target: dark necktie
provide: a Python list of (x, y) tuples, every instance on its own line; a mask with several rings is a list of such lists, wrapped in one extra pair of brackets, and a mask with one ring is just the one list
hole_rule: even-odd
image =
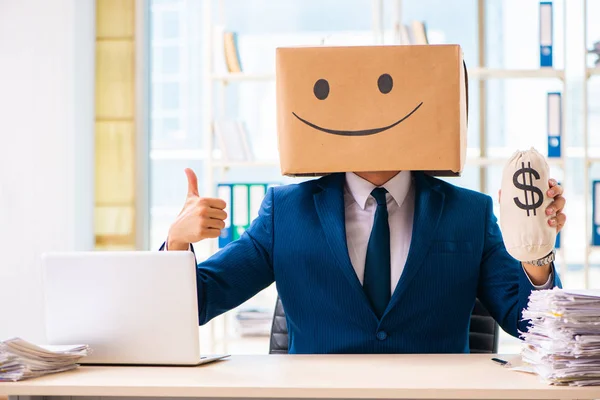
[(390, 300), (391, 294), (391, 283), (390, 236), (386, 198), (387, 189), (381, 188), (376, 188), (371, 193), (377, 203), (377, 208), (375, 214), (373, 227), (371, 232), (367, 249), (365, 268), (363, 283), (363, 287), (376, 315), (381, 318)]

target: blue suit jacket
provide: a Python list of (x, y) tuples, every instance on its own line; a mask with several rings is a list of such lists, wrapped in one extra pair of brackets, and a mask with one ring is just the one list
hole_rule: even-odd
[[(317, 180), (269, 189), (258, 217), (241, 238), (198, 265), (197, 276), (200, 323), (204, 324), (214, 317), (239, 305), (275, 281), (285, 310), (288, 324), (290, 353), (460, 353), (469, 351), (468, 337), (470, 316), (477, 296), (506, 332), (517, 335), (517, 329), (526, 330), (526, 321), (521, 321), (521, 311), (526, 306), (530, 292), (534, 289), (519, 263), (507, 253), (493, 212), (491, 197), (476, 192), (456, 187), (438, 179), (414, 171), (413, 177), (416, 188), (415, 212), (411, 245), (404, 270), (381, 321), (374, 314), (351, 264), (346, 242), (343, 191), (345, 174), (332, 174)], [(561, 285), (558, 276), (554, 271), (555, 285)]]

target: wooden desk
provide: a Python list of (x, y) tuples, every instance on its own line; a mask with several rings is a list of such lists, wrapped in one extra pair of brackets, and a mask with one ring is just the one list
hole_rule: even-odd
[(442, 399), (600, 399), (600, 387), (584, 388), (559, 387), (542, 384), (537, 376), (511, 371), (492, 362), (489, 355), (331, 355), (327, 356), (292, 355), (288, 356), (266, 355), (262, 356), (234, 356), (227, 360), (196, 367), (82, 367), (75, 371), (14, 383), (0, 383), (0, 395), (19, 396), (86, 396), (101, 397), (108, 396), (131, 397), (258, 398), (312, 398), (331, 399), (335, 398)]

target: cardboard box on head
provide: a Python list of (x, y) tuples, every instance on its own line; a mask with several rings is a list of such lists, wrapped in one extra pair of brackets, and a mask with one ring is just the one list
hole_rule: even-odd
[(465, 162), (467, 110), (465, 75), (462, 53), (459, 45), (397, 45), (374, 46), (277, 48), (276, 60), (278, 142), (282, 175), (307, 176), (341, 172), (420, 170), (435, 175), (460, 175)]

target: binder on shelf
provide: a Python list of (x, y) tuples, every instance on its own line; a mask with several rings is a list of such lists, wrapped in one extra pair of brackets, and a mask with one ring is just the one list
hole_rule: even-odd
[(275, 183), (219, 183), (217, 186), (217, 195), (227, 203), (225, 210), (228, 216), (225, 222), (225, 227), (221, 232), (218, 242), (218, 247), (223, 248), (229, 243), (240, 238), (248, 228), (254, 219), (258, 216), (261, 205), (268, 189), (279, 184)]
[(539, 28), (540, 52), (540, 67), (553, 67), (553, 46), (552, 42), (553, 30), (552, 5), (552, 1), (540, 1)]
[(594, 180), (592, 183), (592, 246), (600, 246), (600, 180)]
[(232, 190), (233, 196), (231, 210), (232, 208), (233, 230), (233, 240), (236, 240), (240, 238), (248, 227), (250, 222), (249, 213), (249, 202), (248, 185), (244, 184), (234, 184)]
[(221, 230), (221, 233), (218, 239), (218, 248), (223, 248), (224, 247), (233, 240), (233, 230), (231, 224), (231, 212), (232, 196), (231, 185), (225, 184), (218, 184), (217, 191), (217, 196), (226, 202), (226, 206), (225, 211), (227, 213), (227, 217), (224, 222), (225, 222), (225, 228)]
[(562, 102), (561, 93), (557, 92), (550, 92), (547, 96), (547, 123), (548, 145), (548, 158), (557, 158), (561, 157), (562, 115)]
[(267, 190), (267, 184), (252, 184), (249, 188), (249, 217), (251, 222), (259, 215), (259, 211), (263, 200)]

